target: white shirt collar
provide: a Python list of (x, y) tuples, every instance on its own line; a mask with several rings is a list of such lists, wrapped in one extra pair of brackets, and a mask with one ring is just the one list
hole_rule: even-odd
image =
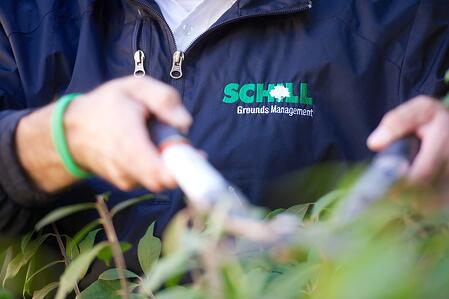
[(203, 33), (221, 17), (237, 0), (155, 0), (158, 4), (169, 26), (174, 34), (178, 50), (185, 51), (190, 44), (199, 36)]

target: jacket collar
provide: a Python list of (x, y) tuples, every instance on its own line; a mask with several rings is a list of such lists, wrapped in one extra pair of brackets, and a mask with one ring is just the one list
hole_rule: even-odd
[[(237, 2), (229, 12), (229, 16), (248, 16), (262, 14), (267, 14), (286, 13), (298, 11), (305, 9), (310, 8), (312, 4), (312, 0), (238, 0)], [(141, 2), (145, 2), (156, 10), (160, 11), (158, 6), (154, 0), (141, 0)], [(212, 0), (215, 1), (220, 1), (218, 0)]]
[(312, 4), (312, 0), (238, 0), (237, 4), (239, 9), (239, 15), (244, 16), (254, 15), (261, 14), (267, 14), (286, 13), (304, 10), (310, 8)]

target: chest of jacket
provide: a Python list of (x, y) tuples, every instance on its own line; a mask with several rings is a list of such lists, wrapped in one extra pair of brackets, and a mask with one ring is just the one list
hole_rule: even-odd
[(310, 8), (308, 2), (297, 2), (290, 7), (269, 1), (256, 7), (242, 0), (229, 10), (211, 29), (197, 39), (186, 51), (182, 63), (182, 78), (175, 79), (170, 76), (176, 43), (156, 7), (139, 0), (121, 2), (105, 11), (85, 10), (78, 19), (63, 19), (55, 15), (43, 19), (37, 33), (31, 38), (15, 37), (23, 67), (25, 93), (28, 106), (41, 106), (54, 98), (55, 93), (86, 92), (108, 80), (134, 74), (136, 50), (143, 51), (145, 58), (141, 63), (146, 73), (177, 88), (194, 118), (194, 123), (189, 136), (195, 145), (207, 152), (212, 163), (230, 180), (240, 186), (256, 201), (264, 182), (280, 175), (320, 162), (331, 160), (361, 160), (369, 155), (365, 145), (365, 138), (378, 122), (382, 114), (399, 103), (398, 89), (400, 70), (393, 58), (386, 59), (385, 54), (374, 44), (359, 35), (337, 16), (347, 2), (337, 1), (331, 5)]

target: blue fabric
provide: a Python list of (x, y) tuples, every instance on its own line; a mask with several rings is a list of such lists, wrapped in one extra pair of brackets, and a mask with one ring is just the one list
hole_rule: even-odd
[[(172, 80), (169, 75), (175, 45), (167, 26), (156, 17), (160, 12), (153, 1), (137, 0), (66, 0), (2, 0), (0, 7), (0, 20), (3, 30), (0, 35), (0, 110), (5, 114), (44, 106), (60, 95), (76, 92), (87, 92), (107, 81), (134, 73), (133, 51), (140, 47), (146, 55), (145, 67), (147, 74), (174, 86), (182, 95), (184, 103), (194, 117), (194, 123), (189, 136), (195, 145), (208, 153), (210, 162), (244, 192), (253, 203), (265, 205), (264, 190), (270, 181), (294, 171), (327, 161), (360, 161), (371, 156), (365, 145), (366, 137), (376, 126), (385, 112), (419, 93), (439, 96), (444, 92), (443, 73), (449, 66), (449, 4), (447, 0), (396, 0), (392, 1), (350, 0), (316, 1), (311, 9), (305, 0), (240, 0), (204, 35), (186, 51), (182, 80)], [(184, 206), (182, 193), (178, 190), (167, 193), (169, 199), (145, 203), (124, 212), (116, 220), (120, 238), (135, 244), (153, 221), (158, 220), (156, 230), (159, 235), (171, 217)], [(309, 97), (313, 99), (313, 106), (279, 103), (227, 104), (223, 102), (225, 86), (230, 83), (247, 84), (290, 83), (294, 84), (293, 92), (298, 95), (300, 83), (307, 84)], [(111, 205), (147, 191), (139, 189), (132, 193), (121, 192), (100, 179), (91, 179), (56, 195), (55, 206), (82, 201), (93, 201), (96, 194), (111, 191)], [(238, 114), (238, 106), (253, 108), (265, 106), (270, 110), (273, 105), (313, 109), (313, 117), (283, 114)], [(23, 204), (37, 191), (32, 185), (23, 183), (22, 193), (0, 191), (4, 202), (8, 200)], [(69, 233), (88, 223), (96, 214), (90, 212), (60, 223), (61, 231)], [(1, 156), (4, 167), (0, 170), (0, 185), (4, 191), (17, 160)], [(14, 134), (0, 131), (1, 147), (9, 146)], [(133, 38), (134, 29), (139, 20), (138, 8), (143, 12), (144, 21), (137, 37)], [(136, 260), (130, 257), (131, 269), (138, 271)], [(9, 119), (1, 117), (0, 127)], [(26, 217), (15, 221), (27, 222)], [(251, 90), (246, 95), (255, 96)]]

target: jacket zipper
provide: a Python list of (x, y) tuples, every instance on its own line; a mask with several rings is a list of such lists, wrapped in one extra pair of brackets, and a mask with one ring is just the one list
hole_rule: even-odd
[(246, 19), (269, 16), (290, 14), (297, 13), (308, 10), (312, 8), (312, 0), (309, 0), (307, 4), (296, 9), (285, 10), (259, 14), (248, 16), (241, 16), (216, 25), (210, 28), (197, 37), (187, 48), (185, 52), (179, 51), (177, 48), (175, 39), (172, 31), (162, 15), (146, 3), (141, 0), (130, 0), (130, 1), (143, 8), (162, 25), (162, 28), (169, 37), (168, 41), (170, 50), (173, 54), (171, 71), (170, 72), (170, 76), (173, 80), (174, 85), (179, 85), (175, 82), (183, 77), (182, 64), (185, 58), (193, 46), (200, 40), (210, 33), (218, 29), (233, 23)]
[(145, 54), (139, 42), (143, 37), (141, 36), (139, 39), (139, 35), (143, 35), (143, 20), (142, 15), (140, 9), (138, 10), (139, 16), (139, 20), (136, 22), (133, 33), (133, 40), (132, 38), (134, 57), (133, 55), (134, 63), (134, 76), (137, 77), (142, 77), (146, 75), (145, 67), (144, 62), (145, 64)]
[(134, 54), (134, 63), (135, 61), (134, 76), (137, 77), (142, 77), (146, 75), (145, 66), (144, 68), (145, 55), (143, 51), (141, 50), (137, 50)]
[[(146, 3), (141, 0), (129, 0), (137, 6), (144, 9), (149, 15), (155, 19), (160, 23), (163, 30), (168, 37), (167, 41), (169, 46), (170, 52), (174, 53), (172, 61), (172, 69), (174, 64), (178, 65), (181, 76), (179, 78), (175, 78), (171, 75), (173, 70), (170, 71), (170, 76), (172, 79), (172, 85), (179, 90), (181, 89), (180, 83), (178, 82), (182, 75), (182, 66), (183, 56), (181, 61), (177, 60), (175, 64), (175, 57), (176, 52), (181, 52), (177, 51), (177, 47), (174, 35), (169, 26), (162, 15), (153, 8)], [(140, 15), (141, 13), (140, 8), (138, 10)]]
[(172, 67), (170, 73), (171, 78), (175, 79), (179, 79), (182, 78), (183, 74), (182, 69), (182, 64), (184, 60), (184, 54), (182, 51), (178, 51), (178, 50), (174, 52), (173, 57)]

